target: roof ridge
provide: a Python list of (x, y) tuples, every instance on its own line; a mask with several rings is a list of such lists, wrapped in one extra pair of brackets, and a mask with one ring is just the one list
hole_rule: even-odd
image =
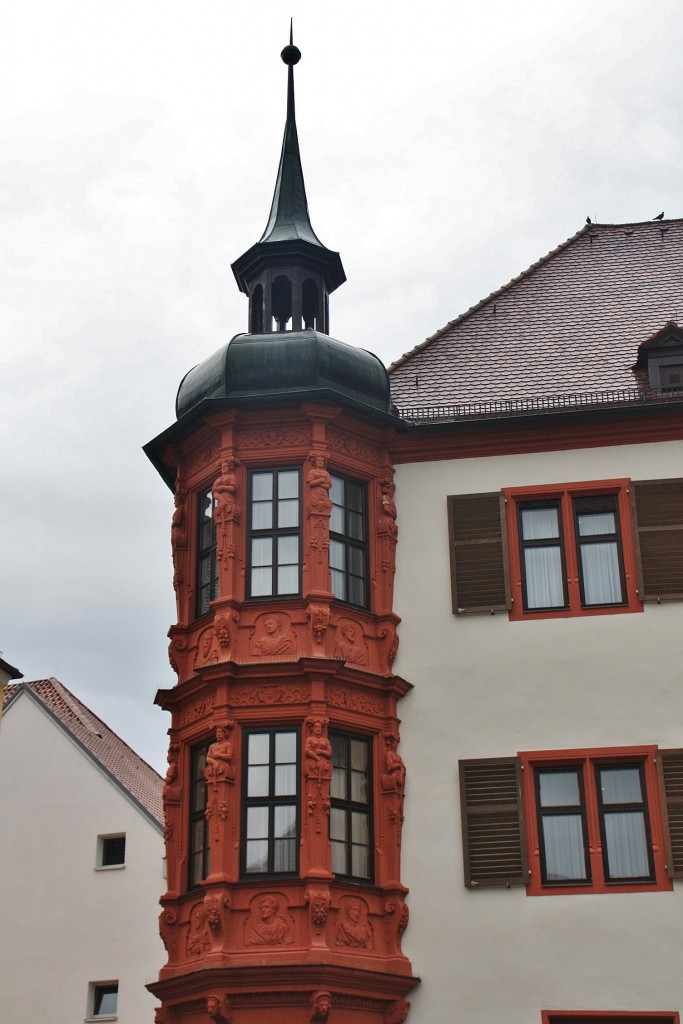
[(580, 230), (533, 263), (519, 274), (482, 299), (420, 343), (391, 363), (386, 369), (389, 374), (407, 361), (417, 353), (423, 350), (451, 329), (464, 321), (492, 300), (510, 289), (520, 281), (526, 278), (561, 252), (565, 250), (581, 236), (594, 227), (603, 225), (585, 224)]

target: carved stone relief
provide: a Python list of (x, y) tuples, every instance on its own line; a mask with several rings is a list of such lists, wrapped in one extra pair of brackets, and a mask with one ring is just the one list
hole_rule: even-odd
[(327, 698), (330, 704), (336, 706), (379, 716), (383, 714), (384, 706), (382, 701), (366, 695), (357, 693), (342, 687), (331, 685), (327, 686)]
[[(229, 648), (231, 642), (230, 623), (229, 616), (222, 612), (215, 615), (214, 628), (216, 637), (221, 648), (225, 649)], [(238, 621), (238, 615), (235, 613), (233, 617), (235, 621)]]
[(311, 626), (314, 639), (317, 644), (322, 644), (330, 621), (330, 611), (328, 606), (324, 605), (310, 605), (307, 610), (306, 614)]
[(312, 1022), (326, 1022), (329, 1017), (332, 1004), (332, 998), (329, 991), (320, 991), (312, 993), (309, 1011), (309, 1020)]
[(325, 927), (327, 921), (330, 902), (330, 896), (327, 891), (319, 890), (306, 893), (306, 900), (309, 904), (310, 908), (312, 922), (315, 928), (319, 930)]
[(206, 911), (204, 906), (201, 902), (194, 905), (190, 911), (189, 920), (189, 928), (186, 946), (188, 956), (199, 956), (206, 952), (210, 947), (211, 943), (211, 935), (206, 916)]
[(286, 909), (286, 903), (281, 894), (271, 893), (266, 893), (252, 901), (250, 914), (245, 923), (245, 945), (282, 945), (293, 944), (293, 922), (291, 916)]
[(309, 690), (307, 686), (263, 684), (259, 686), (243, 686), (235, 687), (231, 692), (230, 697), (231, 703), (235, 706), (250, 706), (283, 704), (306, 703), (309, 698)]
[(352, 665), (366, 665), (368, 660), (367, 646), (363, 639), (363, 629), (359, 623), (351, 619), (342, 618), (336, 624), (337, 631), (332, 656)]
[(292, 629), (289, 617), (283, 613), (268, 613), (257, 617), (254, 630), (250, 637), (250, 653), (254, 656), (274, 657), (279, 656), (293, 656), (295, 652), (295, 644), (296, 636)]
[(373, 948), (373, 937), (372, 928), (368, 919), (368, 909), (365, 902), (355, 897), (344, 897), (337, 915), (335, 926), (335, 943), (339, 946), (368, 949)]
[(209, 627), (200, 634), (198, 642), (194, 665), (195, 669), (209, 665), (216, 664), (219, 660), (219, 655), (218, 642), (213, 628)]
[(410, 1007), (410, 1003), (402, 999), (395, 1001), (390, 1005), (385, 1014), (385, 1024), (404, 1024), (408, 1015)]
[(215, 698), (212, 696), (196, 702), (183, 710), (179, 717), (179, 724), (182, 726), (197, 720), (212, 713), (215, 705)]
[(159, 933), (163, 943), (169, 956), (169, 960), (173, 960), (177, 957), (178, 935), (176, 926), (178, 919), (176, 911), (169, 907), (162, 910), (159, 916)]

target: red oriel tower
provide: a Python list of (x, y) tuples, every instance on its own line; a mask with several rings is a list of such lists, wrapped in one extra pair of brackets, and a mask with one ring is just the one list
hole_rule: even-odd
[(328, 295), (346, 279), (339, 256), (322, 245), (310, 224), (295, 124), (293, 70), (301, 55), (291, 41), (281, 55), (288, 66), (287, 120), (273, 203), (264, 236), (232, 265), (240, 289), (249, 296), (249, 334), (241, 334), (185, 376), (177, 396), (177, 422), (145, 448), (175, 495), (172, 544), (178, 622), (171, 627), (169, 656), (179, 682), (156, 699), (172, 716), (164, 796), (168, 889), (161, 899), (160, 929), (169, 959), (150, 989), (159, 999), (158, 1022), (306, 1023), (397, 1024), (408, 1016), (406, 996), (417, 982), (400, 944), (409, 917), (399, 865), (406, 770), (400, 755), (397, 704), (410, 685), (391, 672), (398, 645), (393, 595), (397, 527), (390, 445), (396, 429), (386, 371), (375, 356), (328, 337)]

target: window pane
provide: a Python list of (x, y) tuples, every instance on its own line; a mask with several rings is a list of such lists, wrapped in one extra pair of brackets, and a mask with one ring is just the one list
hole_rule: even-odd
[(271, 529), (273, 524), (273, 507), (271, 502), (254, 502), (252, 505), (252, 529), (256, 530)]
[(278, 566), (292, 565), (298, 566), (298, 536), (292, 536), (278, 537)]
[(335, 767), (333, 773), (330, 785), (330, 795), (332, 799), (346, 799), (346, 774), (343, 769)]
[(278, 796), (296, 794), (296, 765), (281, 765), (275, 767), (275, 795)]
[(342, 736), (332, 733), (330, 737), (333, 753), (333, 762), (335, 766), (346, 767), (348, 763), (348, 758), (347, 754), (348, 748), (346, 738)]
[(278, 594), (282, 595), (297, 594), (299, 589), (298, 582), (298, 566), (286, 567), (278, 568)]
[(273, 494), (273, 475), (270, 471), (265, 473), (254, 473), (252, 477), (252, 496), (254, 501), (264, 501), (272, 498)]
[(332, 484), (330, 492), (330, 496), (334, 504), (338, 506), (344, 506), (345, 501), (344, 494), (344, 480), (336, 476), (332, 475), (331, 478)]
[(352, 875), (357, 878), (369, 878), (369, 851), (367, 847), (354, 845), (352, 847)]
[(363, 516), (355, 512), (349, 512), (348, 519), (348, 535), (352, 538), (358, 540), (364, 540), (364, 520)]
[(367, 771), (368, 765), (368, 761), (369, 745), (367, 741), (358, 739), (351, 739), (350, 745), (351, 759), (351, 765), (354, 770), (359, 771)]
[(266, 872), (268, 869), (268, 844), (267, 840), (258, 840), (256, 841), (247, 841), (246, 846), (246, 872)]
[(541, 807), (572, 806), (580, 806), (580, 793), (577, 771), (571, 771), (561, 772), (543, 771), (538, 773), (540, 798)]
[(550, 547), (528, 548), (524, 550), (526, 593), (526, 602), (529, 609), (540, 608), (563, 607), (565, 603), (562, 572), (561, 555), (559, 546)]
[(269, 774), (268, 766), (249, 766), (248, 771), (247, 794), (250, 797), (257, 797), (268, 796)]
[(346, 596), (345, 583), (345, 577), (344, 573), (336, 569), (332, 569), (331, 573), (332, 591), (335, 598), (342, 600), (344, 600)]
[(558, 508), (525, 509), (521, 510), (522, 535), (524, 540), (534, 540), (559, 538)]
[(600, 780), (603, 804), (625, 803), (641, 803), (643, 800), (640, 771), (638, 767), (603, 768), (599, 769)]
[(247, 838), (252, 839), (260, 839), (268, 837), (268, 807), (251, 807), (247, 808)]
[(248, 763), (252, 765), (255, 764), (268, 764), (269, 760), (269, 744), (270, 738), (268, 734), (264, 733), (250, 733), (248, 739), (249, 746)]
[(254, 567), (264, 566), (268, 566), (272, 565), (272, 538), (253, 538), (251, 552), (252, 556), (251, 560)]
[(583, 537), (616, 533), (616, 521), (614, 512), (604, 512), (600, 513), (582, 513), (577, 516), (579, 535)]
[(607, 851), (608, 872), (611, 879), (624, 878), (648, 877), (650, 873), (644, 817), (641, 811), (605, 814), (604, 822)]
[(330, 839), (342, 841), (346, 840), (346, 825), (347, 817), (346, 812), (341, 809), (332, 807), (330, 813)]
[(274, 806), (274, 838), (292, 837), (296, 836), (296, 807), (293, 805)]
[(369, 817), (366, 813), (354, 812), (351, 814), (352, 839), (354, 843), (369, 846)]
[(335, 540), (330, 540), (329, 556), (330, 566), (333, 569), (343, 570), (345, 567), (345, 545)]
[(357, 484), (351, 482), (347, 482), (346, 495), (348, 508), (358, 513), (363, 513), (363, 506), (364, 488)]
[(547, 881), (583, 880), (587, 878), (582, 821), (580, 815), (554, 815), (542, 817), (542, 827)]
[(299, 519), (299, 503), (297, 499), (278, 500), (278, 527), (282, 529), (287, 528), (297, 528)]
[(284, 731), (276, 733), (275, 738), (275, 760), (277, 764), (290, 763), (296, 762), (296, 733), (292, 731)]
[(278, 474), (278, 498), (298, 498), (299, 486), (299, 474), (297, 470), (281, 471)]
[(296, 840), (290, 839), (276, 839), (274, 842), (274, 871), (279, 872), (291, 872), (296, 870)]
[(355, 802), (364, 803), (368, 802), (368, 775), (354, 770), (351, 774), (351, 799)]
[(358, 577), (353, 576), (348, 578), (348, 601), (353, 604), (360, 605), (365, 605), (365, 587), (364, 580), (358, 578)]
[(586, 605), (622, 603), (623, 598), (619, 567), (617, 544), (613, 541), (608, 543), (582, 544), (580, 549), (581, 557), (581, 569), (585, 601)]
[(332, 840), (331, 844), (332, 856), (332, 871), (337, 874), (347, 874), (346, 861), (346, 844)]
[(349, 546), (348, 551), (348, 556), (349, 560), (348, 565), (349, 572), (359, 577), (363, 577), (365, 571), (364, 567), (365, 559), (364, 551), (355, 547)]
[(117, 1011), (117, 1007), (118, 985), (110, 985), (106, 986), (96, 986), (93, 1011), (95, 1016), (115, 1015)]

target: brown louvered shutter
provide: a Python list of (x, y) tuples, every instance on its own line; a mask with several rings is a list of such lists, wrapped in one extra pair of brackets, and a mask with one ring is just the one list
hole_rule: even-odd
[(683, 599), (683, 479), (637, 481), (631, 483), (631, 501), (637, 545), (636, 553), (639, 583), (639, 595), (642, 601), (651, 601)]
[(522, 885), (528, 882), (528, 870), (521, 785), (521, 767), (518, 757), (468, 760), (459, 760), (465, 883), (469, 887)]
[(504, 499), (500, 492), (448, 496), (448, 508), (453, 612), (457, 614), (478, 613), (506, 610), (511, 608)]
[(667, 873), (671, 878), (683, 878), (683, 749), (659, 750), (657, 754), (657, 758), (662, 814), (664, 821), (666, 849)]

